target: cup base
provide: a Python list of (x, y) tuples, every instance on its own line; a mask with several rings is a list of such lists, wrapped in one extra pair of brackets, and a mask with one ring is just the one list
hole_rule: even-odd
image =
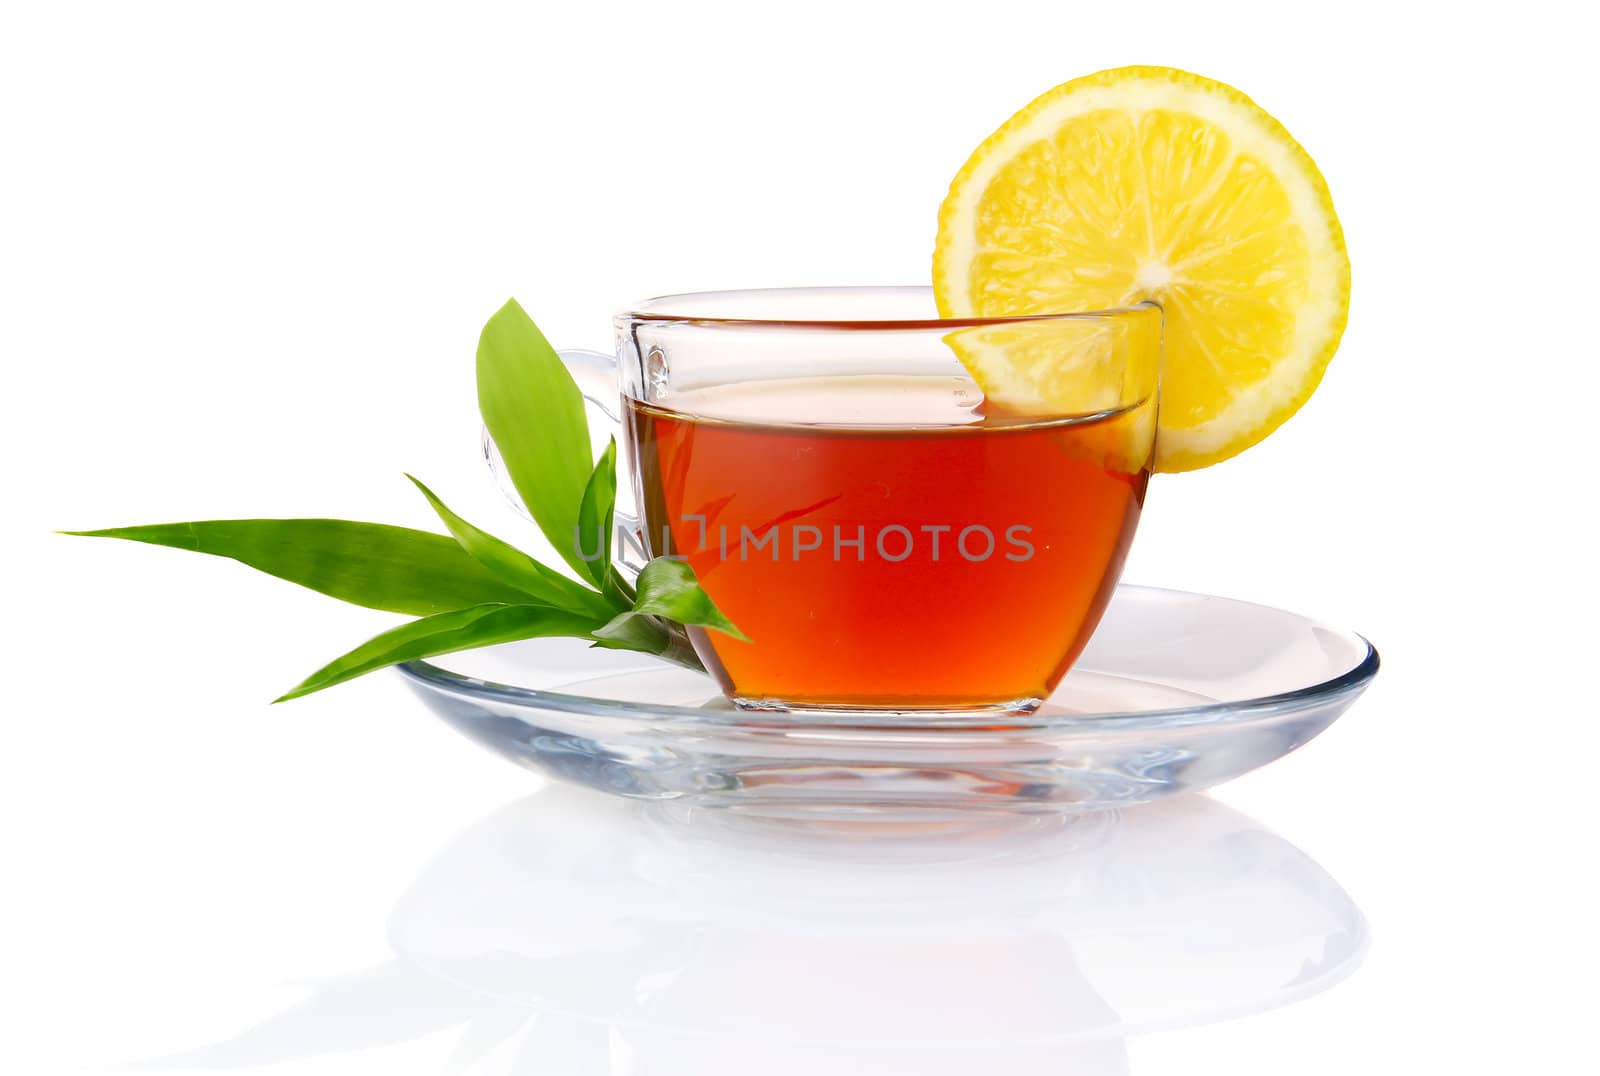
[(1045, 700), (1037, 697), (1022, 698), (990, 703), (974, 703), (914, 705), (903, 702), (875, 704), (870, 701), (855, 701), (835, 703), (814, 701), (791, 701), (771, 698), (730, 695), (729, 699), (735, 708), (744, 713), (772, 713), (798, 717), (832, 720), (869, 715), (874, 719), (903, 717), (909, 722), (925, 722), (931, 719), (949, 719), (1003, 717), (1023, 717), (1033, 714)]

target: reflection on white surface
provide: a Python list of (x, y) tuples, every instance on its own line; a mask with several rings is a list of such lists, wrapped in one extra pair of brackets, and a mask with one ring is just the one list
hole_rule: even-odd
[(183, 1067), (241, 1067), (407, 1040), (455, 1027), (460, 1041), (447, 1071), (464, 1073), (649, 1074), (741, 1072), (1042, 1073), (1128, 1073), (1124, 1039), (1143, 1030), (1211, 1021), (1285, 1004), (1326, 988), (1354, 968), (1365, 943), (1365, 921), (1338, 884), (1294, 846), (1213, 800), (1191, 796), (1118, 814), (988, 820), (936, 831), (787, 825), (721, 813), (679, 812), (553, 787), (512, 805), (468, 830), (424, 871), (391, 914), (395, 961), (318, 987), (307, 1000), (233, 1039), (163, 1061)]

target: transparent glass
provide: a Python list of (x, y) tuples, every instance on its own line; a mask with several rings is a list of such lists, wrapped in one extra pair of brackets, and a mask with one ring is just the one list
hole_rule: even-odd
[(412, 687), (439, 716), (476, 741), (527, 769), (613, 794), (787, 818), (894, 822), (1072, 811), (1142, 802), (1214, 786), (1280, 758), (1318, 735), (1354, 702), (1378, 671), (1378, 654), (1361, 636), (1287, 612), (1228, 599), (1124, 585), (1118, 588), (1090, 645), (1047, 702), (1030, 714), (976, 721), (969, 715), (810, 711), (782, 716), (741, 711), (719, 695), (705, 676), (637, 654), (591, 649), (576, 640), (537, 640), (469, 651), (401, 666)]
[(700, 293), (657, 298), (616, 317), (616, 364), (595, 352), (562, 353), (589, 399), (620, 424), (635, 518), (624, 520), (633, 541), (617, 543), (628, 565), (662, 554), (686, 558), (709, 595), (748, 639), (692, 627), (691, 643), (723, 692), (743, 709), (1030, 712), (1057, 686), (1092, 634), (1117, 581), (1143, 505), (1154, 444), (1160, 366), (1161, 312), (1151, 304), (1106, 311), (971, 320), (939, 319), (929, 288), (862, 287)]

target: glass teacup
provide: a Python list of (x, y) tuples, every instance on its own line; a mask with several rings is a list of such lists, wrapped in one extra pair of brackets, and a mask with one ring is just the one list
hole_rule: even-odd
[[(927, 288), (817, 288), (674, 295), (649, 301), (616, 317), (616, 355), (562, 352), (588, 398), (623, 425), (624, 454), (639, 518), (623, 521), (634, 556), (681, 556), (692, 565), (704, 589), (750, 641), (691, 627), (691, 642), (724, 693), (742, 709), (1027, 710), (1048, 696), (1086, 644), (1115, 586), (1140, 515), (1153, 454), (1160, 362), (1161, 313), (1153, 304), (1106, 311), (967, 320), (939, 319)], [(1038, 401), (1006, 410), (987, 401), (969, 367), (986, 380), (1005, 379), (1005, 398)]]

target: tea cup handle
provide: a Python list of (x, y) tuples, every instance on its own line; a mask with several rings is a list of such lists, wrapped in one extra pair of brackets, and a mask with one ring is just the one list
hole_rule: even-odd
[[(621, 434), (621, 398), (618, 384), (617, 361), (614, 355), (595, 351), (577, 349), (558, 351), (558, 355), (573, 377), (587, 405), (592, 438), (599, 437), (593, 453), (597, 457), (607, 437), (616, 436), (619, 443), (617, 497), (614, 518), (613, 560), (628, 578), (635, 578), (646, 562), (640, 522), (636, 514), (630, 461), (626, 457), (626, 446)], [(503, 458), (485, 427), (480, 435), (484, 457), (498, 487), (521, 515), (532, 518), (511, 480)], [(596, 411), (605, 421), (595, 422)]]

